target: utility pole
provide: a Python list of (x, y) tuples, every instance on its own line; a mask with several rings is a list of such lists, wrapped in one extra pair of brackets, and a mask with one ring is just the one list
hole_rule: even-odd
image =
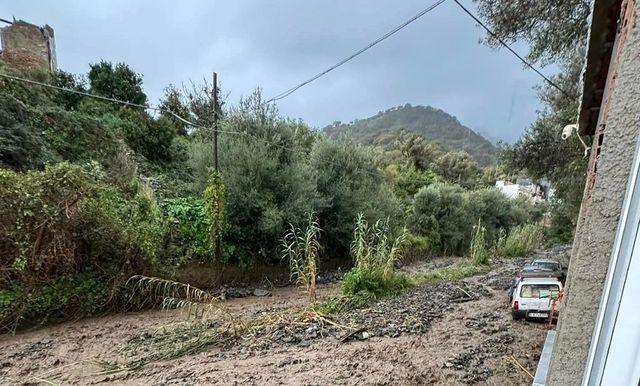
[(217, 72), (213, 72), (213, 80), (212, 99), (214, 112), (213, 115), (213, 146), (214, 166), (215, 170), (219, 172), (218, 153), (218, 110), (219, 106), (218, 99)]
[[(217, 73), (213, 71), (212, 104), (213, 102), (213, 146), (214, 168), (217, 174), (219, 171), (218, 143), (219, 117), (218, 85), (217, 78)], [(222, 251), (221, 247), (222, 239), (219, 234), (217, 237), (214, 259), (214, 263), (217, 267), (217, 275), (216, 282), (221, 285), (222, 282), (223, 273), (222, 256)]]

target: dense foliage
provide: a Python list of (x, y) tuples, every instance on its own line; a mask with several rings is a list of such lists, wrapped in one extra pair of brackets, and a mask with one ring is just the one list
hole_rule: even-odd
[(469, 248), (474, 227), (479, 221), (484, 229), (486, 241), (490, 243), (494, 242), (500, 229), (508, 232), (513, 226), (537, 219), (537, 213), (534, 206), (522, 201), (511, 201), (494, 189), (484, 189), (472, 191), (468, 191), (456, 185), (442, 184), (436, 184), (424, 188), (415, 196), (413, 210), (407, 221), (410, 231), (427, 239), (431, 248), (441, 253), (450, 254), (464, 254)]
[(552, 224), (547, 233), (554, 242), (568, 242), (572, 240), (586, 179), (585, 175), (587, 163), (581, 143), (574, 135), (567, 141), (561, 140), (561, 130), (565, 125), (575, 123), (577, 118), (580, 90), (580, 78), (585, 56), (584, 47), (588, 30), (588, 18), (591, 2), (586, 0), (570, 0), (561, 2), (550, 0), (532, 2), (525, 0), (476, 0), (481, 15), (497, 35), (486, 39), (491, 45), (498, 46), (497, 37), (509, 43), (524, 41), (530, 46), (529, 59), (543, 65), (554, 63), (560, 67), (560, 73), (551, 78), (565, 93), (546, 83), (540, 88), (540, 98), (544, 105), (536, 120), (516, 143), (503, 149), (500, 157), (510, 170), (523, 171), (537, 179), (549, 179), (556, 189), (556, 195), (552, 213)]
[[(481, 220), (486, 244), (493, 243), (501, 229), (506, 232), (518, 224), (540, 220), (544, 209), (523, 202), (508, 200), (495, 190), (483, 189), (506, 172), (497, 165), (484, 169), (466, 153), (441, 147), (418, 133), (389, 127), (366, 146), (347, 136), (330, 138), (309, 128), (304, 122), (281, 117), (273, 104), (264, 103), (259, 90), (220, 111), (220, 172), (213, 171), (212, 129), (213, 103), (207, 84), (180, 88), (168, 87), (160, 104), (166, 111), (152, 115), (146, 109), (6, 80), (0, 80), (0, 207), (2, 211), (0, 243), (0, 329), (73, 317), (153, 303), (153, 299), (134, 299), (126, 289), (127, 279), (133, 275), (154, 275), (169, 279), (193, 267), (210, 266), (216, 273), (205, 281), (215, 286), (225, 265), (256, 269), (266, 265), (290, 265), (294, 279), (312, 295), (316, 274), (325, 258), (338, 259), (346, 266), (356, 266), (345, 277), (343, 289), (350, 298), (362, 300), (398, 291), (412, 283), (393, 272), (394, 262), (400, 258), (414, 260), (435, 254), (465, 254), (469, 249), (474, 224)], [(142, 89), (142, 76), (124, 64), (102, 62), (92, 65), (86, 77), (63, 73), (21, 73), (0, 63), (0, 70), (88, 93), (143, 104), (148, 100)], [(438, 113), (431, 126), (443, 125), (444, 132), (459, 124), (455, 119)], [(188, 126), (173, 113), (196, 123)], [(406, 107), (407, 111), (421, 115), (423, 110)], [(283, 259), (283, 236), (288, 248)], [(309, 224), (309, 213), (316, 214)]]

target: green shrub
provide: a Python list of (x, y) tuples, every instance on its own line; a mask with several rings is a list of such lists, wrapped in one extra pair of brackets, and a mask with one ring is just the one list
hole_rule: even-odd
[[(225, 224), (224, 210), (225, 188), (220, 172), (212, 169), (210, 172), (206, 187), (203, 194), (206, 215), (208, 219), (208, 239), (211, 250), (215, 253), (221, 253), (222, 247), (221, 243), (223, 234), (223, 228)], [(221, 259), (223, 256), (216, 256), (217, 259)]]
[(298, 121), (291, 121), (278, 116), (274, 106), (265, 104), (258, 93), (243, 99), (239, 105), (228, 112), (222, 122), (223, 130), (243, 133), (247, 135), (221, 135), (220, 140), (220, 166), (225, 188), (224, 214), (227, 221), (225, 241), (243, 247), (241, 252), (259, 263), (277, 263), (280, 259), (280, 240), (290, 223), (299, 226), (306, 223), (307, 215), (319, 205), (315, 174), (308, 161), (308, 156), (313, 138), (312, 130)]
[(435, 184), (420, 190), (415, 196), (413, 212), (409, 216), (407, 220), (409, 230), (414, 234), (423, 236), (430, 240), (435, 251), (447, 254), (463, 254), (469, 247), (469, 238), (473, 225), (473, 219), (467, 211), (467, 197), (462, 187), (446, 184)]
[(409, 233), (406, 238), (401, 248), (401, 258), (403, 262), (408, 263), (415, 262), (413, 261), (423, 260), (431, 255), (431, 245), (429, 241), (426, 237)]
[(109, 303), (110, 299), (110, 287), (104, 279), (82, 274), (76, 275), (67, 275), (53, 280), (43, 286), (30, 288), (21, 285), (17, 285), (7, 289), (0, 289), (0, 330), (12, 330), (19, 326), (30, 326), (92, 315), (104, 311)]
[(169, 226), (169, 244), (164, 254), (170, 258), (178, 265), (193, 261), (209, 261), (214, 254), (209, 243), (209, 219), (206, 214), (204, 200), (199, 198), (189, 197), (182, 197), (180, 198), (166, 199), (162, 201), (160, 205), (163, 211), (166, 215)]
[(379, 272), (375, 272), (357, 268), (351, 270), (344, 276), (341, 287), (343, 294), (353, 296), (360, 293), (365, 292), (372, 294), (379, 297), (398, 294), (403, 290), (411, 286), (411, 283), (407, 276), (401, 274), (393, 273), (390, 275), (383, 275)]
[(367, 219), (389, 218), (389, 228), (396, 231), (403, 222), (403, 211), (399, 201), (393, 193), (390, 185), (385, 182), (384, 177), (378, 170), (379, 157), (373, 149), (362, 146), (347, 139), (335, 140), (320, 137), (315, 142), (310, 155), (311, 166), (317, 178), (316, 190), (319, 194), (317, 203), (319, 220), (325, 231), (323, 240), (327, 251), (334, 257), (347, 256), (353, 235), (353, 225), (360, 213)]
[(459, 255), (465, 253), (469, 250), (473, 233), (474, 221), (479, 219), (485, 230), (485, 240), (490, 245), (494, 244), (498, 234), (499, 228), (509, 230), (516, 226), (530, 221), (541, 216), (544, 206), (536, 206), (519, 200), (511, 201), (495, 189), (491, 188), (467, 191), (455, 185), (435, 184), (420, 190), (414, 199), (414, 207), (407, 220), (408, 227), (412, 233), (426, 237), (431, 241), (433, 250), (440, 253)]
[[(91, 287), (102, 288), (90, 277), (103, 283), (110, 283), (109, 289), (114, 291), (133, 274), (149, 273), (157, 268), (166, 231), (165, 223), (149, 189), (143, 186), (133, 185), (135, 193), (126, 194), (101, 180), (102, 173), (98, 164), (86, 170), (76, 165), (61, 163), (47, 166), (44, 171), (31, 171), (23, 173), (0, 169), (0, 225), (4, 231), (0, 234), (0, 280), (0, 288), (3, 292), (3, 314), (11, 313), (13, 321), (25, 320), (34, 323), (50, 320), (60, 320), (72, 315), (66, 309), (79, 309), (83, 315), (95, 311)], [(8, 292), (23, 294), (17, 303), (9, 300)], [(119, 294), (115, 294), (109, 306), (117, 304)], [(68, 296), (71, 287), (77, 287), (77, 291)], [(77, 279), (78, 275), (86, 275), (87, 279)], [(0, 319), (0, 325), (8, 322)]]
[(543, 240), (544, 234), (543, 226), (538, 224), (526, 224), (513, 229), (507, 234), (504, 230), (500, 234), (496, 246), (496, 255), (502, 257), (521, 257), (529, 255), (532, 252), (540, 245)]

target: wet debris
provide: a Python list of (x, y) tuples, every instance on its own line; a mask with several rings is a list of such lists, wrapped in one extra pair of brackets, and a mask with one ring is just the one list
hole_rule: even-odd
[(262, 297), (272, 296), (272, 292), (264, 289), (255, 288), (252, 293), (253, 296)]
[(487, 380), (491, 374), (491, 370), (484, 365), (487, 359), (501, 357), (514, 354), (511, 346), (515, 339), (511, 333), (503, 333), (494, 337), (485, 340), (479, 345), (469, 348), (455, 356), (449, 358), (441, 367), (465, 372), (461, 379), (461, 381), (467, 384), (471, 384)]
[(224, 299), (239, 298), (243, 298), (251, 296), (261, 297), (272, 296), (272, 292), (268, 290), (259, 288), (251, 289), (252, 288), (234, 287), (224, 287), (220, 290), (220, 294)]

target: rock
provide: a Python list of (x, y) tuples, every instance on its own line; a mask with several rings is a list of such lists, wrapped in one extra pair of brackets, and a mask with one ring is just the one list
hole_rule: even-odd
[(447, 368), (450, 368), (454, 366), (454, 364), (450, 362), (445, 362), (444, 366)]
[(244, 288), (229, 287), (227, 288), (223, 288), (221, 292), (222, 292), (222, 295), (226, 298), (242, 298), (247, 297), (251, 295), (250, 291)]
[(253, 296), (261, 297), (272, 296), (272, 294), (271, 292), (267, 290), (255, 288), (253, 292)]
[(301, 341), (302, 340), (300, 336), (298, 335), (285, 335), (281, 340), (286, 343), (297, 343)]
[(316, 339), (318, 336), (318, 327), (314, 325), (315, 326), (311, 326), (305, 330), (304, 335), (304, 339), (307, 340)]

